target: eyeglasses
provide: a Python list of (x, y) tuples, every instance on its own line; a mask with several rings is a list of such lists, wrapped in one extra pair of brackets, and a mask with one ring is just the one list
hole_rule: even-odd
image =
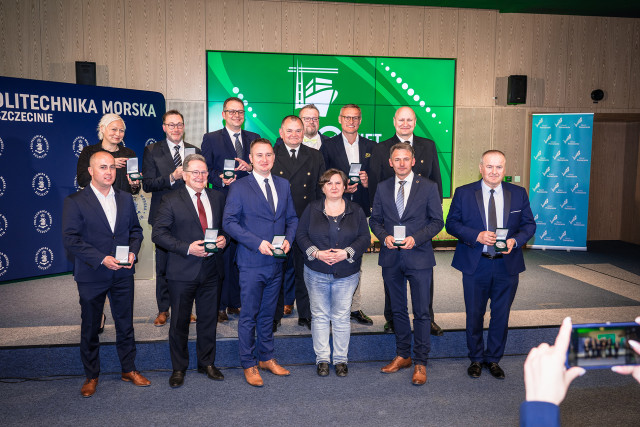
[(312, 122), (318, 123), (319, 122), (319, 118), (313, 117), (302, 117), (301, 119), (305, 122), (307, 123)]
[(242, 116), (246, 113), (245, 112), (244, 110), (224, 110), (222, 111), (232, 116), (238, 115)]
[(359, 116), (341, 116), (345, 121), (350, 122), (357, 122), (361, 120), (361, 117)]
[(166, 125), (168, 129), (173, 130), (177, 128), (178, 129), (183, 129), (184, 127), (184, 123), (164, 123), (165, 127)]
[(183, 170), (183, 172), (187, 172), (192, 174), (193, 176), (197, 178), (201, 176), (204, 177), (208, 176), (209, 171), (200, 171), (196, 170), (192, 171)]

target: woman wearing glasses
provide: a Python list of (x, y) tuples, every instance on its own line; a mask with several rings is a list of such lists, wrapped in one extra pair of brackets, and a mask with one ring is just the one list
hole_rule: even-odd
[(140, 180), (131, 181), (128, 176), (126, 170), (126, 164), (127, 158), (133, 158), (137, 157), (134, 151), (124, 146), (123, 140), (126, 127), (121, 117), (116, 114), (108, 113), (103, 116), (98, 125), (98, 137), (101, 141), (96, 144), (84, 147), (79, 157), (77, 165), (77, 182), (79, 187), (86, 187), (91, 182), (91, 177), (88, 171), (90, 157), (95, 153), (99, 151), (107, 151), (115, 158), (116, 166), (116, 177), (113, 187), (136, 195), (140, 190)]
[(362, 256), (370, 244), (370, 234), (365, 214), (359, 206), (343, 198), (348, 179), (344, 173), (337, 169), (329, 169), (321, 176), (320, 183), (325, 198), (309, 203), (299, 221), (296, 237), (299, 246), (306, 255), (305, 259), (304, 278), (309, 294), (312, 318), (312, 336), (318, 375), (325, 376), (329, 375), (330, 351), (329, 336), (333, 332), (333, 362), (337, 376), (347, 376), (347, 358), (350, 335), (350, 310), (353, 293), (358, 283)]

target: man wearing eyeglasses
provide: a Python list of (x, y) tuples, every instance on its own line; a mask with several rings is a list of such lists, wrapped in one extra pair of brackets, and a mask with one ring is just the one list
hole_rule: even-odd
[[(183, 161), (185, 157), (185, 148), (194, 149), (199, 155), (200, 149), (184, 141), (184, 117), (178, 110), (169, 110), (163, 116), (163, 129), (166, 135), (166, 139), (146, 146), (144, 151), (142, 168), (143, 180), (142, 184), (145, 192), (152, 194), (148, 222), (153, 227), (160, 203), (163, 196), (172, 190), (184, 187), (183, 170)], [(166, 273), (166, 267), (168, 254), (166, 249), (156, 245), (155, 259), (156, 263), (156, 296), (158, 313), (153, 325), (160, 327), (165, 325), (169, 316), (170, 301)]]
[[(224, 101), (222, 116), (224, 128), (204, 134), (201, 149), (209, 171), (209, 181), (215, 189), (222, 191), (226, 197), (230, 185), (238, 179), (245, 177), (253, 170), (249, 157), (251, 143), (261, 135), (242, 129), (245, 119), (244, 101), (236, 97), (230, 97)], [(230, 314), (239, 314), (240, 302), (240, 290), (238, 280), (238, 268), (234, 261), (238, 243), (233, 239), (224, 254), (225, 272), (218, 314), (219, 322), (228, 321), (227, 311)], [(223, 178), (225, 159), (236, 159), (235, 177), (227, 179)]]
[[(302, 120), (304, 128), (304, 133), (302, 143), (304, 145), (317, 150), (320, 150), (323, 144), (331, 138), (319, 133), (319, 109), (313, 104), (307, 104), (299, 112), (298, 116)], [(283, 142), (282, 138), (278, 138), (276, 141), (275, 146), (282, 144)]]
[[(362, 115), (360, 107), (354, 104), (347, 104), (341, 108), (339, 118), (342, 132), (324, 143), (320, 150), (323, 155), (325, 163), (327, 169), (334, 168), (338, 169), (349, 175), (352, 163), (356, 163), (361, 165), (359, 176), (360, 182), (348, 185), (343, 197), (358, 204), (368, 218), (371, 214), (368, 190), (368, 175), (370, 159), (375, 142), (359, 135), (358, 131), (362, 120)], [(361, 310), (360, 282), (354, 292), (351, 309), (351, 319), (366, 325), (372, 325), (373, 321)]]
[[(372, 205), (378, 184), (394, 175), (394, 171), (388, 162), (390, 148), (401, 142), (409, 143), (414, 149), (415, 166), (412, 168), (415, 174), (429, 179), (437, 184), (440, 197), (442, 202), (442, 182), (437, 152), (435, 142), (429, 139), (416, 136), (414, 132), (416, 125), (416, 114), (409, 106), (404, 106), (397, 109), (393, 118), (394, 127), (396, 132), (394, 136), (378, 144), (374, 148), (371, 156), (369, 176), (369, 198)], [(386, 321), (384, 328), (385, 332), (394, 333), (394, 327), (387, 289), (385, 286), (385, 309), (384, 313)], [(429, 307), (431, 322), (431, 335), (440, 336), (444, 333), (434, 320), (433, 303), (433, 295), (434, 283), (432, 279), (430, 306)]]
[(221, 192), (206, 188), (208, 173), (204, 157), (198, 154), (190, 154), (185, 159), (182, 173), (185, 185), (164, 197), (157, 213), (152, 235), (153, 242), (168, 250), (167, 275), (172, 312), (169, 334), (169, 344), (173, 371), (168, 383), (173, 388), (183, 385), (186, 371), (189, 365), (188, 339), (191, 308), (195, 300), (198, 314), (196, 347), (198, 372), (205, 374), (212, 380), (223, 380), (224, 376), (215, 366), (216, 335), (218, 298), (223, 266), (220, 260), (221, 254), (205, 251), (204, 240), (207, 229), (218, 230), (215, 246), (219, 252), (226, 247), (227, 235), (222, 230), (222, 221), (225, 198)]

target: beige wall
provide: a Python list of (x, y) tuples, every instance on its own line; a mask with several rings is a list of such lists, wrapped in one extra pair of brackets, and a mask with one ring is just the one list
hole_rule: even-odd
[[(74, 61), (96, 61), (98, 85), (160, 91), (166, 96), (168, 106), (190, 111), (187, 135), (190, 141), (199, 144), (205, 127), (205, 49), (332, 54), (377, 55), (457, 58), (454, 164), (454, 187), (477, 179), (478, 156), (483, 150), (493, 147), (504, 150), (508, 157), (508, 174), (523, 176), (523, 184), (528, 184), (530, 112), (596, 112), (617, 113), (640, 112), (640, 19), (520, 14), (500, 14), (496, 11), (442, 8), (372, 5), (302, 1), (206, 0), (55, 0), (0, 0), (0, 75), (75, 83)], [(504, 79), (511, 74), (525, 74), (530, 78), (527, 104), (518, 107), (505, 105)], [(607, 92), (607, 98), (596, 106), (588, 97), (595, 87)]]

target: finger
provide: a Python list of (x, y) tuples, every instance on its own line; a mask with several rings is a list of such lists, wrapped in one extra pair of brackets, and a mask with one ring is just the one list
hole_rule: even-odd
[(636, 353), (640, 354), (640, 343), (634, 340), (630, 340), (628, 341), (630, 345), (634, 350)]
[(557, 338), (556, 338), (554, 346), (558, 352), (566, 353), (569, 347), (572, 325), (570, 317), (566, 317), (563, 321), (558, 334)]
[(567, 386), (568, 387), (574, 379), (585, 374), (586, 372), (587, 371), (583, 368), (579, 367), (573, 367), (566, 371), (565, 376), (565, 382)]
[(610, 369), (614, 372), (619, 373), (617, 374), (627, 375), (632, 374), (634, 370), (634, 366), (614, 366)]

